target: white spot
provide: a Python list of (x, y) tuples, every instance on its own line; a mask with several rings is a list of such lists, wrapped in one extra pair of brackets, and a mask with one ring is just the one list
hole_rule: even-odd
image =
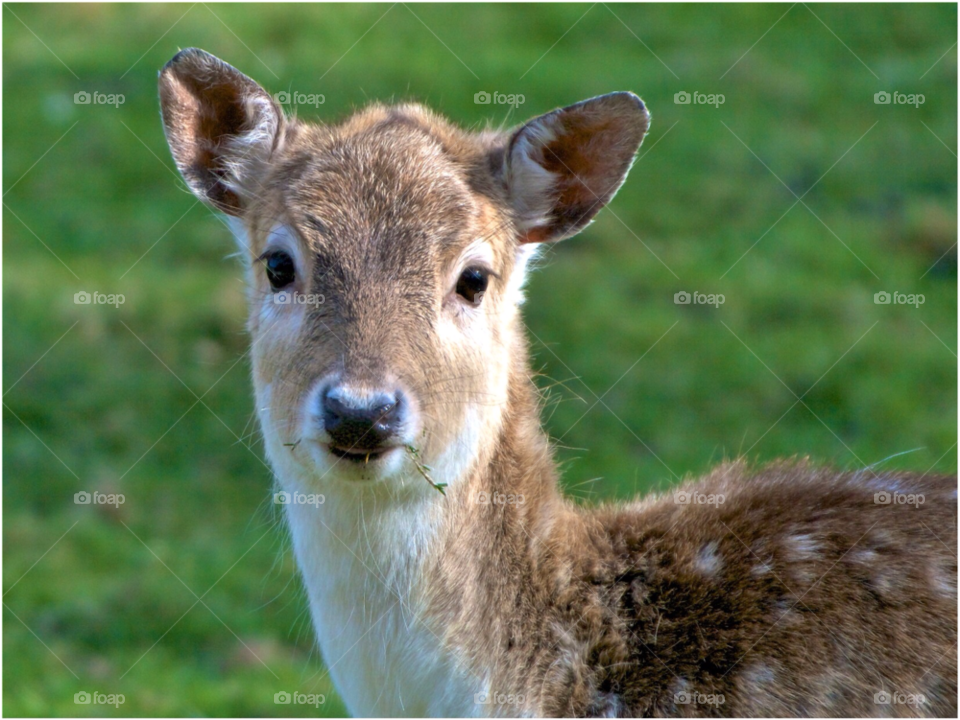
[(957, 595), (957, 590), (956, 577), (951, 575), (949, 571), (943, 573), (942, 568), (932, 567), (929, 572), (930, 580), (932, 586), (935, 591), (944, 596), (951, 599), (956, 599)]
[(871, 577), (871, 584), (878, 593), (885, 594), (893, 593), (897, 589), (895, 581), (895, 577), (899, 576), (893, 569), (885, 568), (882, 564), (879, 568), (875, 570)]
[(697, 556), (695, 563), (697, 569), (703, 574), (709, 577), (715, 577), (722, 567), (723, 563), (722, 559), (718, 556), (717, 551), (718, 546), (717, 542), (713, 541), (703, 546)]
[(691, 688), (691, 684), (689, 679), (677, 677), (672, 681), (671, 688), (676, 703), (677, 696), (690, 694)]
[(878, 555), (874, 550), (867, 548), (856, 548), (850, 552), (846, 558), (849, 562), (863, 564), (871, 564), (877, 559)]
[(597, 704), (600, 709), (598, 716), (604, 718), (614, 718), (621, 717), (624, 706), (623, 700), (620, 696), (613, 693), (601, 693), (598, 699)]
[(766, 686), (772, 685), (776, 680), (776, 674), (773, 669), (766, 665), (758, 663), (755, 663), (746, 668), (741, 674), (741, 681), (750, 688), (755, 689), (760, 689)]
[(820, 547), (818, 542), (809, 534), (797, 534), (787, 538), (789, 545), (789, 549), (795, 558), (799, 560), (806, 559), (812, 559), (819, 551)]

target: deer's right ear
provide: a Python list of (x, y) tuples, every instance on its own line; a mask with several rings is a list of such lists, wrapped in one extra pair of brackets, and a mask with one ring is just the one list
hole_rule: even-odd
[(284, 126), (284, 117), (278, 104), (262, 87), (236, 69), (205, 51), (191, 48), (182, 51), (169, 61), (160, 73), (159, 86), (163, 122), (168, 143), (177, 166), (191, 190), (203, 201), (230, 215), (241, 215), (246, 198), (256, 193), (256, 179), (279, 144)]

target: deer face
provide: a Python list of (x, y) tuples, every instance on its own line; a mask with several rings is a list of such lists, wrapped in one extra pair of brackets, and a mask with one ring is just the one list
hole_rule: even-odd
[(647, 128), (648, 116), (640, 100), (627, 92), (604, 96), (538, 118), (512, 133), (465, 133), (418, 106), (372, 107), (331, 128), (286, 120), (272, 98), (249, 78), (203, 51), (187, 50), (176, 56), (161, 72), (160, 85), (165, 130), (177, 165), (191, 189), (204, 201), (233, 217), (248, 270), (252, 354), (258, 407), (270, 457), (280, 474), (310, 488), (324, 480), (368, 482), (390, 479), (427, 488), (415, 471), (425, 463), (433, 467), (437, 482), (455, 482), (497, 438), (513, 372), (527, 372), (517, 310), (527, 263), (538, 243), (566, 238), (585, 226), (618, 189)]
[[(374, 110), (333, 131), (301, 127), (274, 166), (252, 217), (248, 219), (252, 286), (250, 324), (258, 401), (267, 433), (280, 444), (300, 443), (285, 454), (333, 477), (368, 480), (403, 472), (415, 451), (438, 465), (455, 465), (474, 454), (479, 434), (495, 429), (506, 397), (514, 307), (510, 285), (515, 276), (516, 255), (511, 248), (511, 218), (471, 187), (468, 175), (430, 128), (434, 120), (414, 108), (399, 111)], [(471, 161), (483, 162), (481, 152)]]

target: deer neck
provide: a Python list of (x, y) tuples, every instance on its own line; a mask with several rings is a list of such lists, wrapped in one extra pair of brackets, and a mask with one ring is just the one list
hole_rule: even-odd
[[(286, 512), (324, 658), (338, 689), (353, 715), (474, 715), (484, 710), (476, 704), (474, 695), (485, 691), (490, 678), (477, 668), (462, 666), (462, 654), (450, 650), (482, 632), (486, 643), (495, 642), (482, 627), (482, 618), (495, 622), (496, 595), (507, 594), (526, 579), (536, 559), (516, 554), (519, 537), (546, 536), (562, 507), (548, 442), (540, 427), (537, 392), (525, 371), (510, 373), (508, 396), (495, 440), (479, 448), (474, 462), (450, 482), (444, 496), (419, 477), (405, 478), (401, 488), (384, 483), (362, 489), (329, 485), (323, 506), (287, 505)], [(490, 566), (510, 554), (509, 568)], [(487, 584), (492, 576), (499, 578), (495, 588)], [(521, 547), (537, 546), (523, 541)]]

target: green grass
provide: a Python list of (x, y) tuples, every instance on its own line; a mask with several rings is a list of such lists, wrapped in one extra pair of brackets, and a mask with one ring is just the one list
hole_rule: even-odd
[[(790, 6), (602, 5), (442, 6), (7, 5), (3, 11), (4, 205), (3, 330), (4, 712), (8, 715), (309, 715), (314, 709), (272, 703), (280, 690), (326, 693), (322, 714), (344, 714), (318, 656), (286, 536), (270, 498), (271, 479), (253, 423), (240, 274), (226, 229), (175, 179), (158, 118), (156, 72), (180, 47), (200, 46), (228, 60), (271, 89), (325, 94), (326, 103), (298, 114), (330, 121), (371, 100), (419, 99), (469, 126), (514, 121), (597, 94), (627, 88), (644, 96), (655, 118), (643, 154), (614, 204), (580, 237), (550, 250), (531, 286), (525, 311), (543, 387), (549, 389), (546, 426), (561, 445), (565, 487), (586, 502), (658, 489), (742, 452), (757, 460), (800, 454), (843, 467), (860, 467), (910, 449), (883, 466), (944, 473), (956, 470), (957, 225), (956, 8), (947, 5), (807, 6)], [(124, 493), (127, 501), (114, 513), (72, 503), (79, 489)], [(472, 102), (479, 90), (524, 94), (519, 111)], [(121, 107), (74, 105), (73, 94), (81, 90), (125, 94)], [(125, 694), (120, 709), (73, 704), (79, 690)], [(74, 305), (79, 290), (125, 294), (120, 308)], [(680, 290), (725, 294), (720, 308), (673, 304)], [(720, 108), (673, 104), (681, 90), (725, 94)], [(924, 294), (920, 308), (873, 304), (880, 290)], [(925, 94), (921, 107), (873, 104), (880, 90)]]

